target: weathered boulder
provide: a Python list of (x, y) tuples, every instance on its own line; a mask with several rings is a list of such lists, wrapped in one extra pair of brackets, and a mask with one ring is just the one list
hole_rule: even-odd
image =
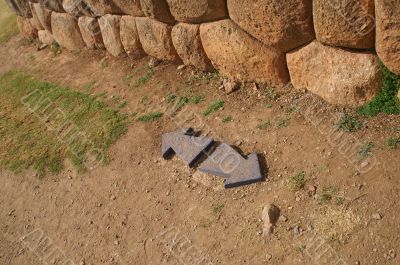
[(19, 16), (25, 17), (26, 18), (30, 18), (32, 17), (30, 5), (30, 2), (26, 0), (6, 0), (7, 5)]
[(36, 12), (35, 11), (35, 5), (40, 5), (35, 3), (30, 3), (31, 13), (32, 15), (31, 22), (34, 28), (39, 31), (40, 30), (44, 30), (44, 28), (41, 22), (40, 21), (38, 16)]
[(85, 0), (86, 3), (96, 16), (102, 16), (108, 14), (121, 14), (122, 12), (120, 8), (111, 0)]
[(282, 86), (289, 81), (289, 74), (286, 66), (285, 55), (277, 50), (269, 47), (257, 40), (241, 29), (233, 22), (229, 19), (215, 22), (202, 24), (200, 27), (200, 34), (204, 49), (207, 55), (211, 60), (216, 69), (220, 70), (221, 73), (232, 79), (243, 81), (252, 81), (260, 83), (266, 83), (278, 86)]
[(145, 53), (140, 42), (139, 34), (136, 25), (136, 21), (135, 17), (131, 16), (123, 16), (121, 17), (120, 26), (120, 33), (121, 41), (122, 43), (126, 53), (133, 58), (136, 59), (140, 58), (145, 56)]
[(191, 23), (199, 23), (213, 21), (223, 19), (228, 17), (228, 14), (226, 0), (199, 0), (195, 1), (189, 0), (167, 0), (171, 13), (177, 21)]
[(390, 70), (399, 75), (400, 75), (400, 5), (399, 1), (395, 0), (376, 0), (376, 50), (379, 56), (382, 61)]
[(42, 6), (43, 7), (53, 11), (61, 13), (65, 11), (62, 6), (62, 0), (39, 0), (39, 2)]
[(247, 32), (270, 47), (273, 47), (283, 52), (287, 52), (310, 42), (315, 38), (312, 19), (312, 0), (252, 0), (248, 1), (236, 0), (228, 0), (228, 8), (231, 19)]
[(338, 48), (323, 45), (317, 41), (315, 41), (305, 47), (287, 54), (287, 62), (293, 86), (298, 89), (306, 89), (318, 95), (327, 101), (334, 104), (351, 106), (355, 107), (363, 104), (369, 100), (379, 92), (382, 78), (380, 70), (378, 57), (374, 54), (367, 52), (358, 52), (345, 50)]
[(50, 32), (52, 32), (51, 27), (51, 11), (47, 9), (42, 7), (39, 3), (32, 3), (31, 5), (32, 9), (32, 13), (35, 20), (37, 19), (43, 29), (47, 30)]
[(41, 30), (39, 31), (38, 32), (38, 38), (41, 43), (50, 45), (54, 42), (54, 38), (50, 32), (46, 30)]
[(85, 47), (85, 44), (83, 40), (79, 29), (77, 20), (73, 17), (66, 13), (62, 13), (52, 12), (52, 30), (53, 36), (58, 43), (63, 47), (69, 50), (76, 50)]
[(140, 0), (113, 0), (113, 1), (118, 8), (120, 9), (122, 14), (125, 14), (133, 16), (138, 17), (144, 16), (144, 12), (142, 10)]
[(181, 61), (174, 47), (171, 36), (172, 26), (169, 25), (150, 18), (136, 18), (137, 29), (139, 33), (140, 41), (142, 45), (144, 50), (147, 54), (162, 60), (173, 61)]
[(328, 0), (313, 0), (313, 7), (314, 25), (317, 39), (322, 43), (333, 46), (362, 49), (370, 49), (374, 47), (374, 29), (375, 25), (374, 12), (374, 0)]
[(120, 22), (121, 16), (117, 15), (108, 15), (101, 16), (98, 20), (104, 44), (108, 52), (112, 55), (116, 57), (124, 54), (123, 46), (121, 42), (120, 35)]
[(172, 16), (166, 0), (140, 0), (142, 9), (145, 15), (152, 18), (165, 23), (174, 25), (175, 21), (174, 17)]
[(200, 33), (200, 25), (183, 23), (179, 23), (173, 27), (172, 32), (172, 40), (178, 54), (183, 61), (185, 65), (192, 65), (201, 70), (206, 71), (211, 71), (213, 68), (211, 62), (208, 58), (204, 50), (201, 42)]
[(82, 0), (63, 0), (62, 3), (63, 8), (66, 12), (75, 17), (85, 16), (89, 16), (92, 17), (96, 15), (94, 13), (87, 4)]
[(97, 19), (91, 17), (83, 16), (78, 19), (78, 25), (83, 39), (86, 45), (89, 49), (103, 49), (104, 45), (102, 36), (99, 24)]
[(17, 16), (17, 23), (20, 33), (24, 36), (30, 38), (36, 38), (38, 34), (37, 31), (32, 25), (29, 19), (19, 16)]

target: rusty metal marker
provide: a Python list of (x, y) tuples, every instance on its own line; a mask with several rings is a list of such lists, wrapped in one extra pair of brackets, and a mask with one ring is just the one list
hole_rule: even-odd
[(214, 144), (213, 139), (202, 137), (195, 137), (193, 129), (190, 128), (163, 134), (162, 139), (162, 156), (166, 159), (175, 153), (179, 157), (188, 165), (191, 167), (201, 158), (202, 154), (208, 157), (201, 163), (198, 168), (202, 172), (226, 178), (224, 188), (233, 188), (258, 182), (263, 180), (259, 159), (257, 154), (253, 153), (246, 159), (228, 144), (223, 143), (216, 148), (211, 154), (205, 151)]
[(206, 173), (226, 178), (224, 186), (227, 188), (232, 188), (250, 184), (264, 180), (263, 179), (260, 166), (258, 156), (255, 152), (249, 155), (247, 160), (240, 155), (237, 151), (227, 144), (222, 144), (199, 166), (199, 170)]
[(165, 159), (175, 153), (181, 159), (190, 167), (197, 161), (205, 150), (212, 145), (213, 141), (212, 139), (204, 137), (197, 137), (193, 136), (194, 131), (190, 128), (186, 129), (180, 130), (174, 132), (168, 133), (163, 134), (162, 139), (162, 154)]

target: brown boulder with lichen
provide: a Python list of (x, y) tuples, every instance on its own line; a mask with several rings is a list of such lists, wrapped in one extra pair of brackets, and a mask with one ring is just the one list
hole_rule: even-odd
[(30, 38), (36, 38), (38, 35), (37, 31), (32, 25), (30, 19), (25, 18), (20, 16), (17, 16), (17, 23), (20, 33), (24, 36)]
[(236, 25), (232, 20), (228, 19), (215, 22), (202, 24), (200, 27), (200, 34), (203, 46), (208, 58), (210, 58), (215, 68), (219, 70), (221, 74), (236, 80), (263, 83), (265, 83), (277, 86), (282, 86), (289, 82), (289, 76), (286, 64), (285, 55), (281, 52), (273, 48), (267, 46), (255, 39)]
[(374, 0), (313, 0), (313, 7), (314, 25), (318, 41), (327, 45), (350, 48), (363, 49), (370, 49), (374, 47), (374, 29), (375, 25), (374, 12)]
[(101, 31), (104, 44), (108, 52), (112, 55), (116, 57), (123, 55), (124, 53), (123, 45), (122, 45), (120, 37), (120, 22), (121, 16), (117, 15), (107, 15), (100, 17), (98, 21)]
[(226, 0), (198, 0), (194, 1), (190, 0), (167, 0), (171, 13), (177, 21), (189, 23), (199, 23), (213, 21), (223, 19), (228, 17), (227, 7)]
[(399, 75), (400, 75), (400, 5), (399, 1), (395, 0), (376, 0), (376, 50), (379, 56), (382, 61), (390, 70)]
[(334, 104), (351, 106), (356, 107), (365, 103), (374, 97), (379, 92), (381, 84), (382, 78), (380, 70), (378, 57), (374, 54), (369, 52), (361, 52), (351, 51), (324, 45), (315, 40), (314, 42), (296, 51), (291, 52), (287, 54), (287, 62), (293, 86), (297, 89), (306, 89), (318, 95), (327, 101)]
[(162, 22), (165, 23), (173, 25), (175, 22), (175, 20), (171, 13), (168, 5), (166, 1), (167, 0), (140, 0), (142, 10), (146, 16)]
[(132, 16), (123, 16), (121, 17), (120, 28), (120, 33), (121, 41), (123, 45), (125, 51), (128, 55), (129, 56), (135, 59), (137, 59), (145, 56), (145, 53), (142, 47), (140, 40), (139, 35), (136, 24), (136, 18)]
[(172, 30), (172, 26), (169, 25), (150, 18), (136, 18), (137, 29), (139, 33), (140, 41), (144, 50), (147, 54), (162, 60), (171, 61), (181, 61), (174, 47), (171, 34)]
[(78, 25), (80, 29), (82, 37), (86, 45), (89, 49), (103, 49), (104, 45), (102, 36), (99, 24), (97, 19), (91, 17), (83, 16), (78, 19)]
[(183, 23), (179, 23), (173, 27), (172, 32), (172, 40), (176, 50), (178, 54), (183, 61), (185, 65), (191, 65), (201, 70), (206, 71), (212, 71), (213, 67), (204, 50), (201, 42), (200, 35), (200, 25)]
[(69, 50), (77, 50), (85, 47), (85, 44), (82, 38), (79, 28), (77, 20), (73, 17), (66, 13), (62, 13), (52, 12), (52, 30), (53, 36), (58, 43), (63, 47)]
[(251, 0), (247, 1), (237, 0), (228, 0), (228, 7), (230, 18), (247, 32), (268, 46), (273, 47), (283, 52), (286, 52), (308, 43), (315, 39), (312, 18), (312, 0)]

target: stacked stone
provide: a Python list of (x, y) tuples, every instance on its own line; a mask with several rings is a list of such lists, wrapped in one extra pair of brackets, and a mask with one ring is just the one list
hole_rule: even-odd
[(38, 36), (43, 43), (50, 43), (54, 39), (62, 46), (71, 50), (80, 49), (86, 46), (91, 49), (105, 49), (114, 56), (128, 55), (134, 58), (139, 58), (147, 54), (162, 60), (172, 61), (194, 66), (200, 70), (209, 71), (215, 68), (224, 75), (234, 80), (265, 83), (275, 86), (282, 86), (291, 81), (295, 89), (306, 89), (335, 104), (358, 106), (369, 100), (378, 93), (381, 85), (378, 56), (389, 69), (400, 75), (400, 3), (396, 0), (247, 0), (35, 0), (6, 0), (18, 15), (18, 24), (23, 34), (31, 37)]

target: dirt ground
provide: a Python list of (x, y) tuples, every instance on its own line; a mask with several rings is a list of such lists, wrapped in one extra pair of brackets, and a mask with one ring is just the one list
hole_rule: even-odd
[[(153, 123), (133, 122), (127, 134), (112, 147), (110, 163), (79, 175), (68, 165), (62, 174), (38, 179), (31, 171), (16, 175), (4, 170), (0, 170), (0, 264), (141, 264), (221, 264), (225, 265), (248, 264), (322, 264), (399, 264), (400, 201), (400, 150), (391, 150), (385, 144), (386, 138), (400, 136), (400, 117), (383, 115), (373, 118), (363, 118), (364, 128), (354, 133), (342, 133), (349, 145), (370, 142), (374, 143), (370, 162), (354, 163), (343, 151), (343, 144), (333, 141), (330, 133), (334, 127), (330, 119), (315, 123), (307, 113), (290, 111), (293, 102), (305, 95), (290, 88), (279, 90), (276, 100), (268, 100), (262, 92), (251, 84), (228, 96), (219, 88), (220, 80), (195, 80), (192, 93), (206, 97), (199, 105), (188, 105), (184, 112), (198, 113), (202, 120), (193, 119), (183, 123), (175, 118), (166, 116)], [(108, 57), (104, 51), (63, 52), (56, 57), (50, 49), (38, 50), (18, 36), (0, 47), (0, 73), (12, 69), (21, 69), (38, 78), (79, 89), (87, 89), (87, 84), (96, 82), (91, 93), (107, 92), (109, 97), (119, 96), (127, 100), (126, 112), (136, 112), (144, 95), (149, 97), (155, 106), (162, 105), (169, 92), (184, 95), (188, 89), (182, 82), (193, 77), (192, 69), (177, 70), (177, 65), (163, 63), (154, 69), (154, 75), (148, 83), (136, 88), (127, 85), (126, 76), (133, 72), (135, 67), (146, 65), (149, 57), (136, 62), (126, 58), (116, 59)], [(266, 163), (264, 170), (266, 181), (241, 188), (224, 190), (223, 179), (209, 176), (188, 168), (177, 158), (166, 161), (161, 158), (161, 134), (183, 127), (207, 130), (210, 137), (238, 146), (246, 155), (256, 151)], [(272, 235), (263, 235), (262, 208), (272, 202), (281, 209), (281, 216)], [(289, 177), (305, 171), (305, 187), (296, 192), (288, 188)], [(215, 99), (225, 100), (225, 109), (205, 118), (200, 114)], [(343, 109), (320, 103), (317, 108), (327, 117), (341, 113)], [(264, 129), (256, 129), (264, 120), (272, 120), (272, 125)], [(220, 120), (227, 115), (232, 115), (233, 122), (224, 123)], [(329, 195), (327, 190), (336, 190)]]

